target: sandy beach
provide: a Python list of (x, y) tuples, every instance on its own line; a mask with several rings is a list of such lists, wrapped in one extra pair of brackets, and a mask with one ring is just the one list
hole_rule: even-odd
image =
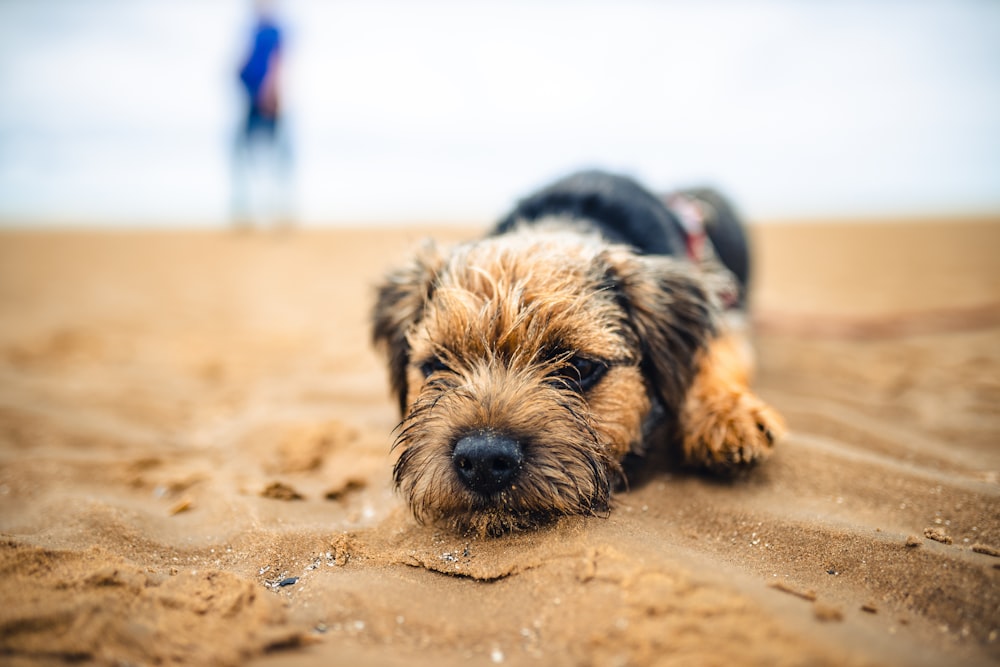
[(239, 234), (220, 231), (2, 231), (0, 237), (0, 660), (2, 664), (198, 665), (988, 665), (1000, 659), (1000, 218), (755, 224), (752, 231), (758, 264), (753, 297), (759, 393), (784, 414), (791, 430), (770, 461), (743, 478), (727, 482), (653, 465), (637, 471), (607, 517), (570, 517), (542, 530), (493, 539), (469, 538), (415, 523), (390, 486), (392, 432), (398, 420), (381, 361), (369, 345), (368, 318), (377, 277), (425, 236), (454, 241), (474, 237), (477, 228), (382, 228)]

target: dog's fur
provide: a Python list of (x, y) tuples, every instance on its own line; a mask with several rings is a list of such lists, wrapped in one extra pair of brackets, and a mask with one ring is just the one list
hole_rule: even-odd
[[(407, 265), (391, 273), (379, 289), (373, 328), (374, 341), (387, 352), (391, 385), (403, 416), (396, 443), (395, 482), (418, 520), (447, 523), (457, 530), (492, 534), (534, 526), (560, 515), (606, 513), (624, 456), (654, 446), (675, 447), (685, 464), (717, 471), (740, 469), (767, 457), (782, 429), (779, 417), (748, 390), (749, 361), (738, 338), (725, 330), (719, 296), (745, 285), (746, 269), (739, 280), (719, 267), (700, 267), (685, 258), (685, 232), (661, 201), (626, 177), (586, 171), (567, 178), (526, 199), (485, 238), (444, 252), (429, 243)], [(462, 453), (472, 447), (472, 464)]]

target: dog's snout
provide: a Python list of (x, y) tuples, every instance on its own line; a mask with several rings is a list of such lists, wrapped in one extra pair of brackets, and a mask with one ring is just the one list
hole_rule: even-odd
[(459, 477), (472, 491), (485, 495), (495, 493), (511, 483), (523, 463), (523, 453), (519, 444), (511, 438), (491, 432), (478, 432), (461, 438), (456, 444), (453, 454), (453, 463)]

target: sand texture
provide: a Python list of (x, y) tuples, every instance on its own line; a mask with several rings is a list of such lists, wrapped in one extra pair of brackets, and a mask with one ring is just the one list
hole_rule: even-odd
[(649, 464), (638, 470), (608, 517), (567, 518), (546, 529), (497, 539), (471, 539), (415, 524), (390, 487), (392, 431), (398, 419), (382, 365), (368, 343), (367, 319), (376, 278), (427, 233), (452, 240), (474, 236), (476, 230), (385, 229), (238, 234), (220, 232), (2, 232), (0, 244), (0, 663), (12, 665), (87, 663), (106, 665), (995, 665), (1000, 655), (1000, 220), (755, 226), (759, 267), (755, 296), (758, 392), (784, 413), (792, 431), (767, 464), (729, 483)]

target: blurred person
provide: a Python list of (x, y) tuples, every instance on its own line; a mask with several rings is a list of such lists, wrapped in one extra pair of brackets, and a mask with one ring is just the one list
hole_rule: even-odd
[(291, 152), (284, 124), (282, 92), (285, 44), (285, 38), (271, 2), (260, 0), (254, 3), (255, 19), (248, 52), (239, 71), (239, 79), (244, 92), (245, 113), (237, 136), (234, 154), (233, 197), (233, 218), (237, 229), (247, 229), (257, 223), (274, 225), (279, 228), (290, 228), (292, 223), (289, 197), (291, 169)]

